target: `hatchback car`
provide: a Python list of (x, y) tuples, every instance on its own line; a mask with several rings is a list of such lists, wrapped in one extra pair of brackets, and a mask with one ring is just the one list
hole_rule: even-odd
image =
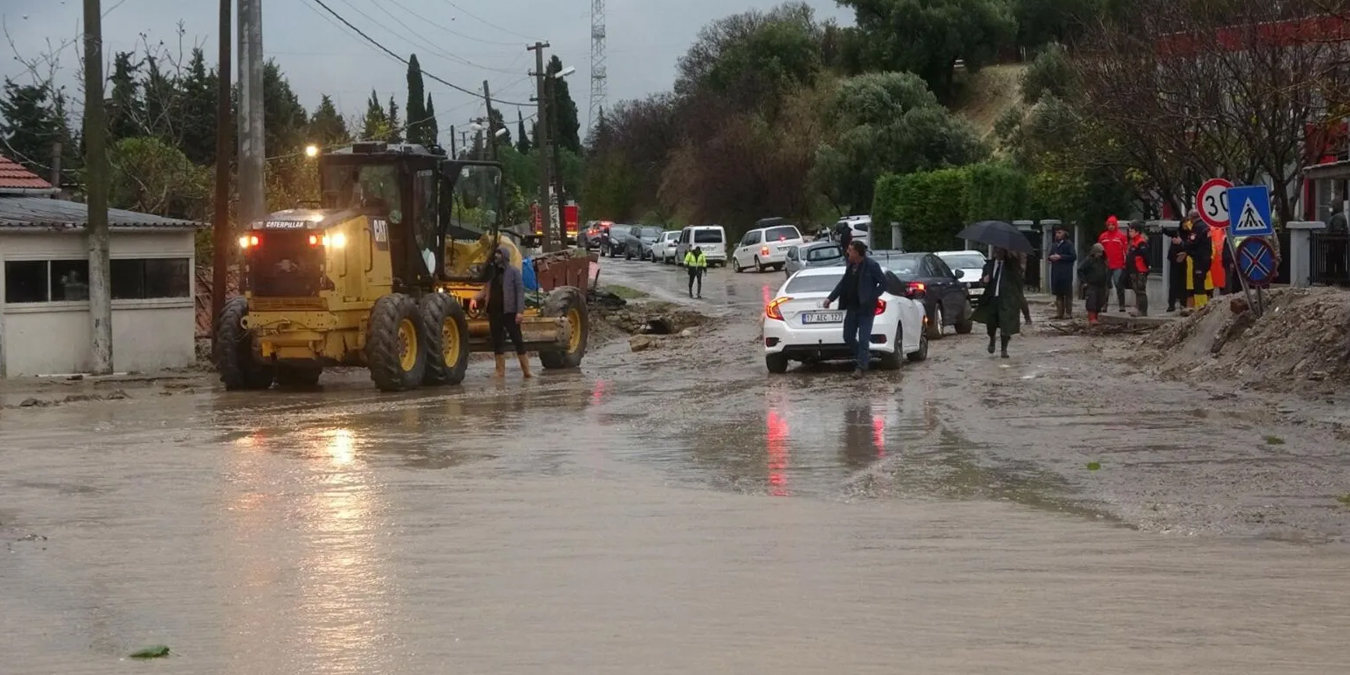
[(680, 231), (667, 231), (662, 233), (661, 237), (651, 247), (652, 255), (651, 259), (655, 262), (667, 263), (668, 264), (674, 262), (677, 246), (681, 233)]
[(664, 229), (658, 226), (632, 226), (625, 231), (622, 237), (622, 253), (627, 260), (638, 259), (645, 260), (650, 257), (652, 245), (659, 239)]
[[(809, 268), (791, 276), (766, 306), (763, 321), (763, 337), (766, 368), (772, 373), (785, 373), (791, 361), (809, 363), (838, 360), (850, 360), (853, 356), (843, 339), (844, 311), (837, 308), (824, 309), (821, 304), (833, 291), (844, 275), (844, 267)], [(877, 359), (879, 368), (886, 370), (899, 369), (902, 357), (918, 362), (927, 358), (928, 339), (925, 327), (926, 315), (921, 301), (915, 298), (923, 293), (915, 290), (887, 271), (888, 287), (876, 303), (870, 350)]]
[(941, 338), (944, 326), (953, 326), (958, 334), (967, 334), (973, 330), (973, 307), (969, 292), (963, 282), (964, 272), (954, 272), (937, 255), (930, 253), (901, 253), (887, 256), (881, 263), (883, 267), (889, 269), (900, 280), (914, 290), (923, 292), (928, 318), (928, 331), (931, 338)]
[(845, 256), (843, 251), (837, 243), (826, 241), (819, 241), (799, 245), (789, 250), (784, 267), (785, 276), (790, 277), (797, 272), (807, 268), (845, 265)]

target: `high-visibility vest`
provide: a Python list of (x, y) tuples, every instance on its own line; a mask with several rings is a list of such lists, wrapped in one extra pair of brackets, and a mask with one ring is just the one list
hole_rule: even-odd
[(1227, 228), (1212, 228), (1211, 235), (1212, 258), (1207, 290), (1226, 288), (1226, 271), (1223, 264)]

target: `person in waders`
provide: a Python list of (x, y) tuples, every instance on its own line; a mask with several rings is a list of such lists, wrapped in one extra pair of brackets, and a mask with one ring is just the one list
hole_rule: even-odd
[[(684, 259), (684, 264), (689, 273), (688, 290), (690, 298), (701, 299), (702, 279), (707, 267), (706, 257), (701, 248), (696, 246), (687, 253)], [(697, 282), (697, 297), (695, 293), (695, 286)]]
[(494, 254), (492, 261), (492, 273), (490, 283), (478, 296), (474, 303), (474, 307), (485, 301), (495, 361), (495, 378), (505, 377), (506, 364), (505, 349), (507, 336), (515, 347), (523, 378), (530, 379), (532, 375), (520, 326), (522, 322), (525, 299), (523, 278), (520, 270), (510, 264), (510, 255), (506, 248), (500, 246)]

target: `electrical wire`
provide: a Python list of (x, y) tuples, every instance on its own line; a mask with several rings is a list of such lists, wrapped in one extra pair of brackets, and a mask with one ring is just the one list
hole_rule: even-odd
[(471, 18), (485, 25), (500, 31), (506, 34), (529, 40), (536, 39), (530, 37), (495, 24), (481, 18), (466, 10), (451, 0), (440, 0), (444, 3), (456, 9)]
[[(393, 51), (356, 26), (336, 11), (323, 0), (310, 0), (322, 8), (351, 30), (355, 32), (362, 38), (382, 52), (399, 62), (407, 65), (409, 61)], [(432, 73), (423, 70), (423, 75), (427, 78), (444, 85), (454, 90), (477, 97), (482, 95), (481, 91), (472, 90), (439, 77)], [(507, 105), (528, 106), (529, 104), (514, 102), (493, 100), (494, 104)]]
[(429, 25), (461, 38), (482, 44), (498, 46), (516, 46), (518, 42), (501, 42), (484, 40), (455, 30), (430, 20), (408, 8), (397, 0), (388, 0), (388, 2), (410, 14), (419, 20)]
[[(433, 55), (438, 55), (451, 61), (470, 67), (485, 71), (511, 74), (515, 74), (519, 71), (502, 69), (481, 65), (440, 48), (431, 41), (384, 7), (382, 2), (376, 0), (375, 4), (378, 9), (400, 26), (409, 34), (422, 42), (421, 46), (431, 51)], [(378, 23), (358, 9), (356, 10), (377, 25), (392, 33), (397, 31), (389, 31), (389, 28)], [(347, 4), (356, 9), (349, 1), (343, 0)]]

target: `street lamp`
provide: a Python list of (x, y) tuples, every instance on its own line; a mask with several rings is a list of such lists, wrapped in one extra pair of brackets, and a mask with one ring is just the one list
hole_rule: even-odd
[(569, 66), (551, 76), (556, 79), (559, 79), (567, 77), (576, 72), (576, 68), (572, 66)]
[(320, 148), (314, 144), (310, 144), (305, 147), (305, 153), (306, 157), (312, 159), (317, 157), (320, 152)]

